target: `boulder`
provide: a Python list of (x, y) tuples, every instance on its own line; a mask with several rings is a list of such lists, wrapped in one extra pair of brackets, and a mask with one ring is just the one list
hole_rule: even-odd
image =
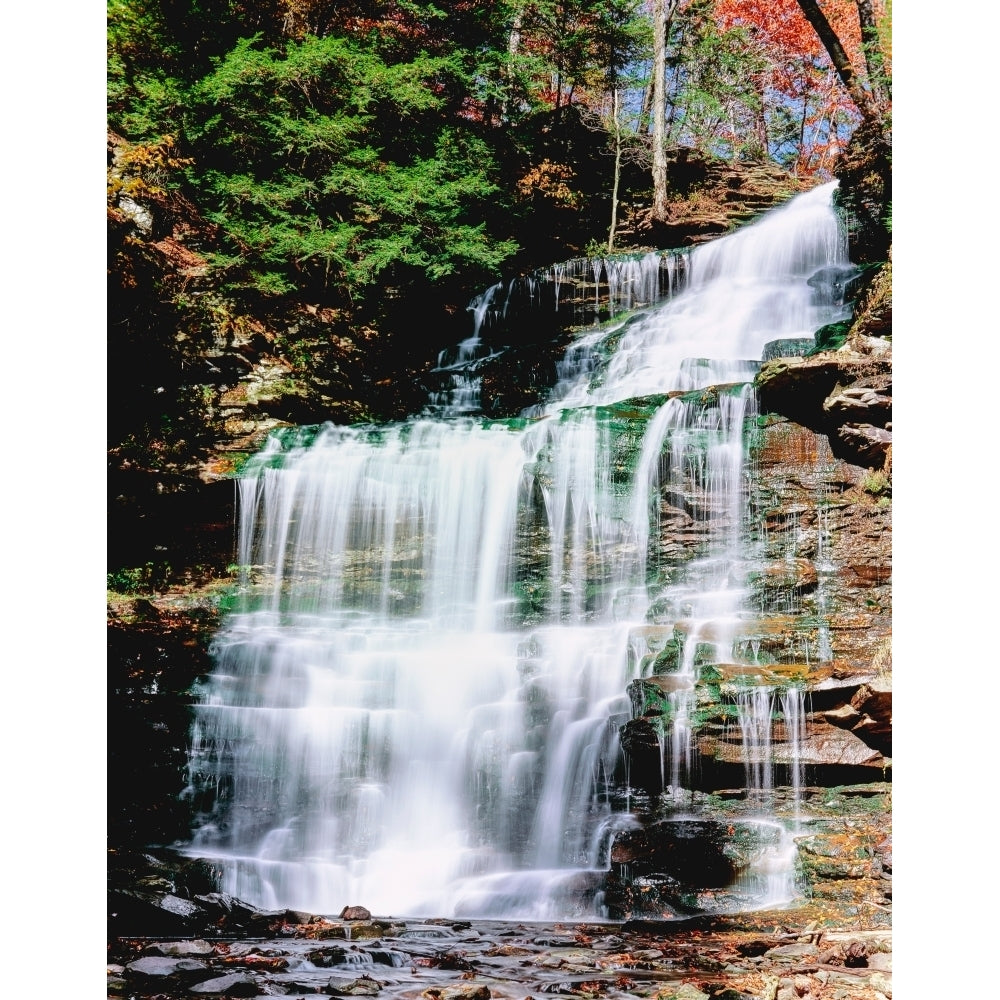
[(891, 351), (879, 340), (879, 350), (868, 348), (860, 341), (852, 341), (836, 351), (823, 351), (813, 356), (779, 358), (764, 364), (755, 381), (762, 411), (780, 414), (816, 432), (827, 436), (835, 456), (851, 463), (871, 468), (883, 468), (891, 443)]
[(420, 995), (428, 1000), (490, 1000), (492, 993), (487, 985), (469, 983), (440, 988), (429, 988)]
[(234, 973), (210, 979), (190, 988), (191, 993), (200, 996), (219, 996), (250, 997), (257, 996), (259, 991), (257, 983), (253, 976), (246, 973)]
[(836, 430), (836, 435), (831, 441), (835, 454), (857, 464), (875, 468), (882, 468), (889, 456), (892, 443), (892, 429), (865, 424), (845, 424)]
[(187, 986), (203, 981), (211, 976), (210, 967), (204, 962), (188, 958), (175, 958), (149, 955), (138, 959), (126, 965), (124, 971), (125, 981), (142, 984), (143, 988), (165, 989)]
[(355, 980), (345, 983), (338, 983), (332, 979), (327, 988), (327, 992), (334, 995), (353, 996), (375, 996), (382, 990), (382, 984), (368, 976), (362, 976)]
[(846, 421), (871, 424), (883, 427), (891, 420), (892, 405), (891, 382), (886, 386), (878, 386), (868, 385), (861, 381), (845, 388), (835, 389), (822, 403), (824, 411)]
[(180, 958), (196, 958), (202, 956), (208, 957), (214, 954), (216, 948), (209, 941), (197, 940), (169, 942), (158, 942), (148, 946), (147, 955), (162, 956)]
[(871, 748), (886, 756), (891, 756), (892, 724), (892, 690), (883, 690), (868, 684), (863, 684), (854, 693), (850, 701), (822, 713), (822, 718), (830, 724), (850, 732)]
[(191, 936), (203, 933), (211, 923), (209, 913), (195, 902), (167, 893), (158, 894), (140, 891), (121, 890), (109, 893), (109, 927), (116, 936)]
[(883, 755), (852, 733), (834, 728), (810, 725), (810, 730), (801, 744), (800, 759), (807, 765), (830, 766), (859, 766), (881, 768), (886, 764)]
[(728, 885), (736, 875), (734, 863), (724, 850), (729, 838), (727, 824), (713, 821), (674, 821), (668, 820), (650, 825), (644, 829), (623, 831), (617, 835), (612, 846), (611, 861), (613, 865), (629, 865), (633, 875), (652, 874), (665, 875), (683, 885), (694, 888), (716, 888)]

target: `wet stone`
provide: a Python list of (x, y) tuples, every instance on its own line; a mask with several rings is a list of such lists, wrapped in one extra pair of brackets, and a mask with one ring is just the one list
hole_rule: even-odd
[(328, 994), (344, 996), (376, 996), (381, 990), (383, 984), (367, 976), (363, 976), (346, 983), (331, 979), (326, 990)]
[(234, 973), (208, 980), (190, 988), (190, 992), (196, 995), (217, 996), (250, 997), (256, 996), (258, 992), (257, 981), (247, 973)]
[(492, 995), (490, 990), (487, 986), (480, 984), (462, 984), (441, 988), (430, 988), (420, 995), (428, 1000), (490, 1000)]
[(769, 958), (800, 958), (818, 956), (819, 950), (815, 945), (807, 943), (794, 943), (776, 947), (769, 950), (766, 953)]
[(226, 950), (226, 954), (231, 958), (236, 958), (256, 953), (260, 950), (257, 945), (252, 944), (245, 942), (234, 942), (227, 945)]
[(216, 949), (210, 942), (203, 940), (190, 940), (192, 941), (159, 942), (149, 946), (146, 950), (148, 955), (184, 958), (192, 958), (200, 956), (211, 956)]
[(210, 973), (209, 965), (195, 959), (152, 956), (146, 956), (128, 964), (124, 970), (127, 978), (138, 978), (144, 980), (171, 980), (190, 983), (207, 978)]
[(674, 993), (675, 1000), (709, 1000), (709, 995), (703, 992), (691, 983), (682, 983)]
[(324, 948), (309, 952), (306, 956), (309, 962), (318, 967), (323, 968), (339, 965), (348, 961), (351, 954), (347, 949), (334, 946), (335, 947)]
[(271, 976), (268, 981), (275, 990), (280, 991), (281, 995), (293, 994), (314, 994), (328, 992), (326, 988), (329, 984), (320, 977), (309, 978), (305, 973)]
[(591, 948), (598, 951), (611, 951), (620, 950), (624, 942), (622, 938), (615, 936), (608, 936), (608, 937), (596, 940), (592, 943)]
[(403, 952), (384, 949), (379, 949), (369, 952), (372, 962), (376, 964), (384, 965), (396, 968), (401, 968), (409, 962), (410, 956)]

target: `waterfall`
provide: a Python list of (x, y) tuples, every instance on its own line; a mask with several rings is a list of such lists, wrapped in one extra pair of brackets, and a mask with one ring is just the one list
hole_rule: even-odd
[[(701, 660), (733, 663), (747, 595), (743, 514), (745, 421), (754, 414), (750, 381), (768, 342), (805, 338), (846, 313), (809, 283), (822, 268), (847, 266), (846, 247), (832, 204), (832, 183), (799, 196), (745, 229), (680, 255), (567, 265), (489, 290), (473, 302), (474, 335), (439, 359), (439, 369), (463, 370), (457, 382), (413, 420), (387, 426), (325, 426), (279, 431), (246, 467), (239, 482), (239, 553), (243, 598), (214, 641), (215, 670), (200, 688), (192, 732), (189, 787), (202, 817), (189, 850), (222, 871), (222, 889), (259, 905), (332, 913), (353, 902), (382, 914), (557, 919), (598, 916), (610, 836), (632, 825), (617, 734), (631, 714), (626, 687), (641, 671), (636, 635), (651, 624), (684, 634), (668, 774), (676, 792), (689, 780), (691, 694)], [(489, 353), (490, 325), (523, 309), (549, 306), (586, 313), (586, 326), (567, 352), (547, 401), (512, 420), (479, 417), (470, 366)], [(608, 289), (610, 321), (598, 326), (602, 287)]]

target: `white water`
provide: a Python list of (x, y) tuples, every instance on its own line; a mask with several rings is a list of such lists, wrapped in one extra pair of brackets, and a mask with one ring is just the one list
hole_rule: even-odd
[[(662, 399), (663, 393), (749, 380), (767, 342), (805, 336), (843, 314), (807, 283), (818, 270), (847, 263), (828, 185), (801, 196), (748, 229), (688, 253), (684, 286), (665, 302), (628, 322), (588, 333), (574, 346), (549, 403), (518, 420), (490, 423), (469, 415), (476, 402), (459, 382), (440, 415), (377, 428), (327, 426), (275, 437), (240, 479), (239, 561), (244, 568), (245, 605), (229, 618), (215, 645), (217, 664), (197, 706), (190, 768), (193, 793), (214, 795), (190, 851), (214, 859), (224, 890), (261, 905), (333, 913), (354, 902), (384, 914), (488, 916), (547, 919), (600, 915), (600, 881), (613, 831), (633, 822), (616, 804), (622, 797), (618, 728), (630, 717), (626, 686), (638, 672), (644, 640), (636, 638), (650, 622), (687, 632), (681, 674), (694, 686), (698, 648), (731, 663), (746, 593), (743, 542), (743, 420), (754, 411), (747, 387), (720, 392), (716, 401)], [(703, 531), (694, 558), (680, 562), (659, 556), (662, 514), (684, 505)], [(668, 776), (676, 794), (690, 777), (689, 704), (676, 709)], [(476, 331), (442, 367), (482, 357), (481, 323), (499, 295), (499, 285), (475, 303)], [(616, 302), (653, 294), (636, 278), (617, 274)], [(642, 413), (622, 400), (657, 395)]]

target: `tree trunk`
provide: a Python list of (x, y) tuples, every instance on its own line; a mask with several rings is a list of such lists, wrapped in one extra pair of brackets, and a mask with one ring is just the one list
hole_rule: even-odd
[(874, 100), (880, 109), (885, 109), (891, 96), (890, 85), (885, 69), (885, 62), (871, 0), (857, 0), (857, 7), (861, 31), (862, 45), (868, 79)]
[(521, 44), (523, 21), (523, 8), (518, 8), (515, 12), (508, 36), (506, 61), (499, 69), (501, 92), (499, 99), (491, 96), (486, 100), (484, 112), (484, 122), (488, 125), (492, 124), (495, 106), (499, 103), (499, 116), (501, 121), (509, 121), (514, 107), (514, 92), (517, 73), (515, 67)]
[(841, 80), (858, 109), (866, 120), (881, 125), (882, 115), (870, 96), (861, 85), (846, 53), (839, 39), (820, 8), (817, 0), (797, 0), (798, 4), (821, 40)]
[(652, 178), (654, 191), (652, 213), (656, 221), (665, 222), (667, 218), (667, 166), (665, 142), (665, 84), (667, 29), (665, 0), (653, 0), (654, 42), (654, 51), (652, 71), (652, 112), (653, 122), (652, 145)]
[(622, 151), (622, 130), (619, 107), (619, 92), (616, 87), (612, 93), (612, 124), (614, 139), (614, 153), (615, 151), (613, 182), (611, 198), (611, 215), (607, 249), (609, 254), (613, 253), (616, 233)]

